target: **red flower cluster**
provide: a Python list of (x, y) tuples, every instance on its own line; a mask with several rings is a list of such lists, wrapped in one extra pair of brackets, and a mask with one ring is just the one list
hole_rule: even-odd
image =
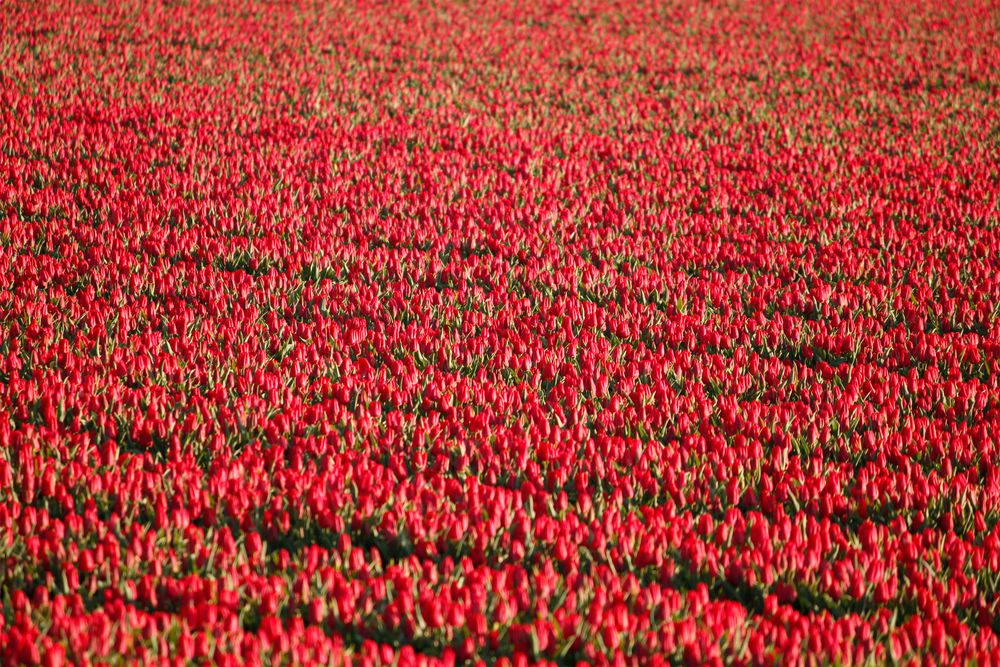
[(839, 0), (792, 2), (553, 0), (545, 2), (6, 2), (0, 31), (0, 664), (145, 663), (432, 665), (843, 664), (1000, 661), (1000, 30), (995, 3)]

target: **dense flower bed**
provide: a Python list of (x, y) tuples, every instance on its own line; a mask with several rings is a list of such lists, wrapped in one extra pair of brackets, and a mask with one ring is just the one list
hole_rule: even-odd
[(107, 2), (5, 3), (0, 15), (0, 654), (4, 665), (180, 661), (388, 665), (955, 662), (1000, 660), (1000, 11), (994, 2), (789, 2), (562, 0), (505, 3)]

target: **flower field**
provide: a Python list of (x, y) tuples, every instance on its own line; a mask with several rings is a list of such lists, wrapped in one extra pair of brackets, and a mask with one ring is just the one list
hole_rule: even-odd
[(1000, 659), (1000, 5), (990, 1), (556, 0), (500, 2), (100, 1), (0, 2), (0, 665), (204, 664), (418, 666), (997, 664)]

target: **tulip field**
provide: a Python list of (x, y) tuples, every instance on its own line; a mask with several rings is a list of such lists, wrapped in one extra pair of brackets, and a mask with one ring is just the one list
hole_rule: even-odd
[(356, 665), (360, 667), (1000, 664), (1000, 5), (994, 0), (511, 0), (285, 0), (0, 0), (0, 665)]

